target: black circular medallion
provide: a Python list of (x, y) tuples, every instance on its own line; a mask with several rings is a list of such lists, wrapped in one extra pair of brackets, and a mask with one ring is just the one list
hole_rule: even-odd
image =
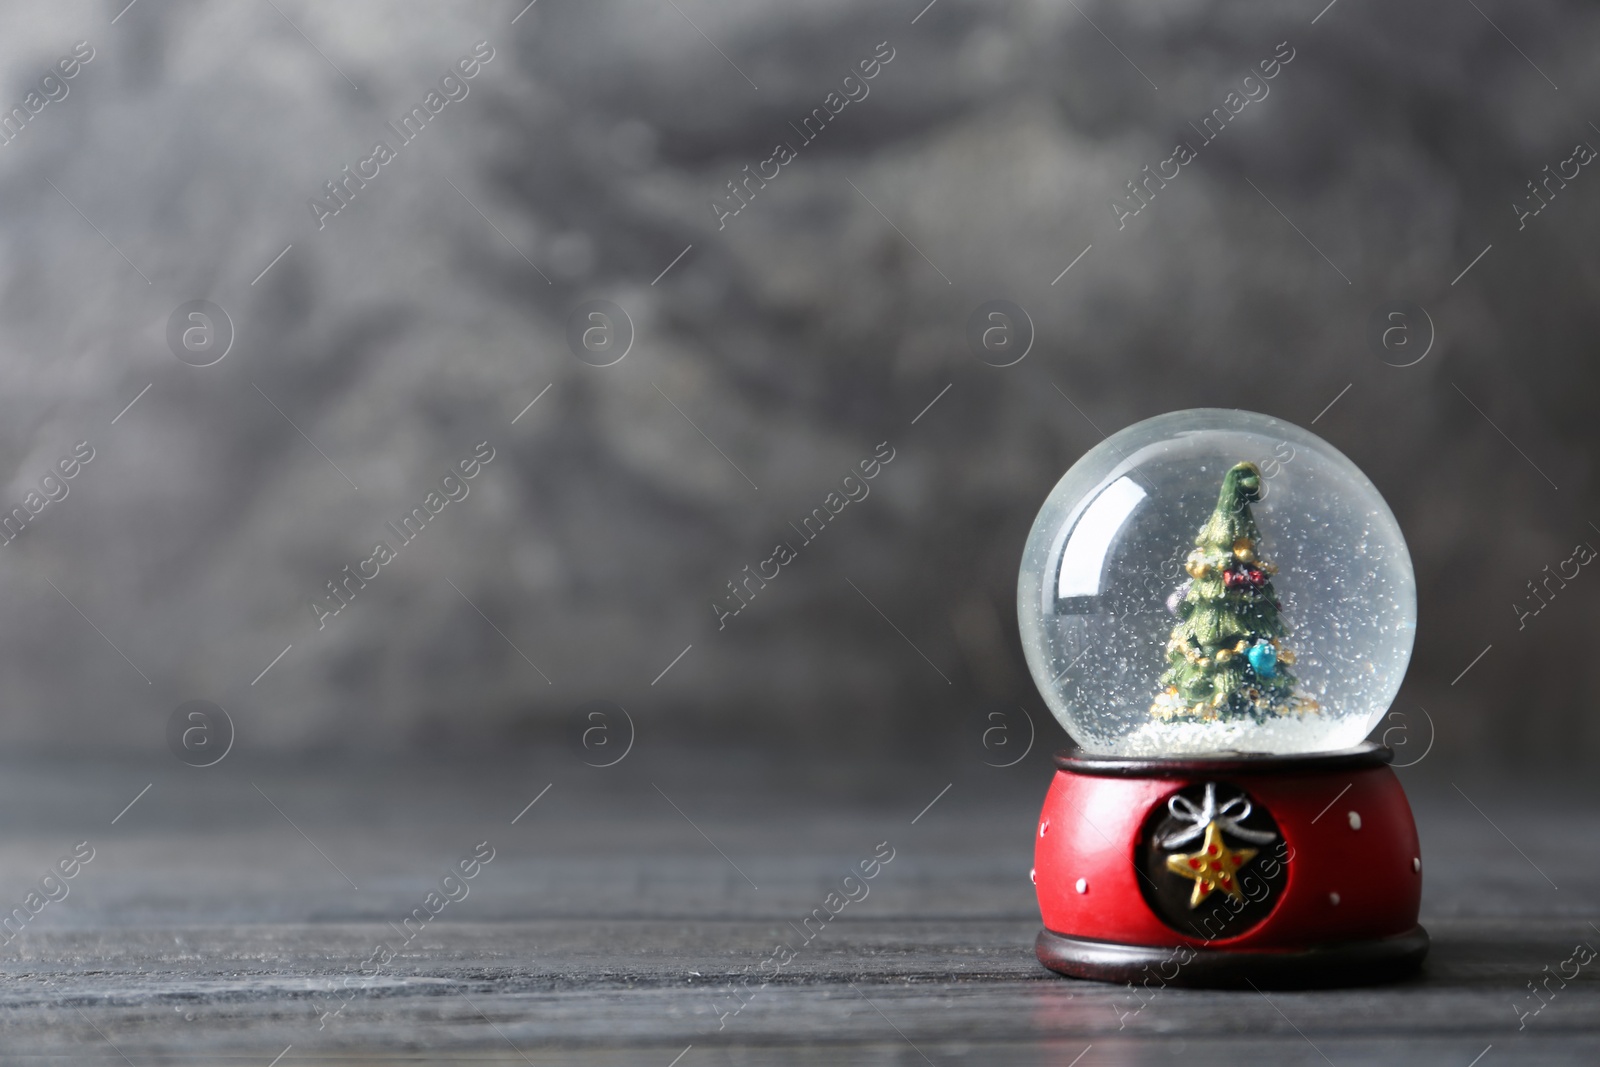
[(1135, 860), (1145, 901), (1162, 921), (1184, 935), (1206, 941), (1231, 939), (1257, 925), (1272, 911), (1287, 880), (1288, 848), (1271, 814), (1237, 785), (1222, 781), (1206, 781), (1172, 792), (1155, 805), (1147, 818), (1136, 849)]

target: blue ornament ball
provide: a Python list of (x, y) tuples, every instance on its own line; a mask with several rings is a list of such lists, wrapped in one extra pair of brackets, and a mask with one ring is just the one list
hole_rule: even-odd
[(1276, 649), (1269, 643), (1261, 642), (1250, 647), (1247, 653), (1248, 662), (1253, 671), (1260, 677), (1264, 679), (1271, 679), (1276, 675), (1277, 659)]

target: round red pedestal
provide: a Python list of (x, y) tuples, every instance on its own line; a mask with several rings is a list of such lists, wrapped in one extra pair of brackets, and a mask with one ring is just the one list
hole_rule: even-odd
[(1034, 875), (1044, 926), (1037, 943), (1038, 958), (1052, 969), (1075, 977), (1182, 985), (1306, 986), (1388, 980), (1415, 970), (1427, 950), (1428, 938), (1417, 922), (1421, 890), (1421, 856), (1413, 817), (1386, 747), (1370, 743), (1345, 752), (1291, 756), (1245, 755), (1153, 760), (1062, 753), (1036, 829)]

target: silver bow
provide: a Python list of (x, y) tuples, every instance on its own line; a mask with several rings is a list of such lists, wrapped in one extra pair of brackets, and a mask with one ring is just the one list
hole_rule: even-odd
[(1262, 845), (1275, 840), (1276, 835), (1269, 831), (1254, 830), (1241, 827), (1237, 823), (1249, 817), (1253, 809), (1250, 800), (1242, 793), (1229, 800), (1219, 808), (1216, 801), (1216, 783), (1207, 782), (1203, 804), (1198, 807), (1182, 795), (1175, 795), (1169, 799), (1168, 808), (1173, 817), (1188, 824), (1163, 838), (1161, 842), (1162, 847), (1175, 848), (1197, 839), (1203, 834), (1210, 823), (1215, 822), (1220, 829), (1241, 839)]

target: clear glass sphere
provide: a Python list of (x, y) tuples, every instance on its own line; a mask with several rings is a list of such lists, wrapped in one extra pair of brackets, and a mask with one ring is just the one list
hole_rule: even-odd
[(1154, 417), (1118, 432), (1085, 454), (1057, 483), (1039, 512), (1026, 542), (1018, 582), (1019, 624), (1027, 663), (1047, 705), (1076, 742), (1089, 753), (1152, 757), (1228, 752), (1293, 753), (1337, 750), (1358, 744), (1386, 712), (1402, 681), (1411, 654), (1416, 622), (1415, 582), (1410, 556), (1395, 517), (1369, 479), (1342, 453), (1308, 431), (1265, 415), (1228, 409), (1193, 409)]

